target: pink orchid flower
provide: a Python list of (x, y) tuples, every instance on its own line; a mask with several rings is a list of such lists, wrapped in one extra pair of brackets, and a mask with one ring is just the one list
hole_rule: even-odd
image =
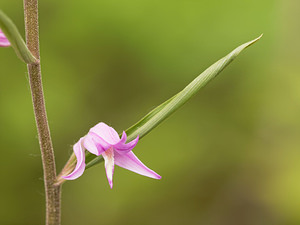
[(150, 177), (155, 179), (159, 179), (162, 177), (156, 173), (152, 170), (145, 166), (134, 154), (132, 150), (136, 145), (138, 141), (139, 137), (126, 144), (127, 136), (124, 130), (121, 139), (118, 134), (113, 128), (109, 126), (104, 123), (100, 123), (90, 129), (89, 133), (84, 137), (81, 138), (73, 147), (73, 149), (77, 159), (77, 163), (75, 168), (72, 173), (68, 175), (63, 177), (64, 179), (71, 180), (75, 179), (81, 176), (85, 169), (85, 149), (89, 151), (89, 152), (98, 156), (102, 155), (105, 161), (105, 166), (107, 178), (110, 186), (112, 189), (113, 183), (114, 164), (121, 167), (142, 175)]
[(7, 38), (6, 38), (4, 34), (1, 30), (0, 28), (0, 47), (9, 47), (11, 45)]

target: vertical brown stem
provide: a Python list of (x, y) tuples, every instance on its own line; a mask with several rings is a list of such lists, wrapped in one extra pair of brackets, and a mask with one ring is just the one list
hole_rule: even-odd
[[(29, 79), (35, 116), (40, 146), (44, 173), (44, 181), (46, 200), (46, 225), (60, 225), (60, 186), (55, 186), (54, 183), (56, 176), (55, 160), (47, 117), (46, 113), (43, 90), (41, 76), (40, 62), (36, 64), (28, 64)], [(38, 0), (24, 0), (24, 6), (26, 33), (27, 46), (34, 56), (38, 59), (40, 58), (39, 49), (38, 13)]]

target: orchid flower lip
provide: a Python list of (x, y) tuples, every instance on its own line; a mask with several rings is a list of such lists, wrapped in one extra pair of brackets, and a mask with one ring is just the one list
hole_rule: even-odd
[(96, 156), (102, 155), (105, 161), (105, 168), (108, 181), (111, 188), (113, 187), (113, 179), (114, 169), (115, 165), (126, 169), (139, 174), (145, 176), (156, 179), (161, 179), (161, 176), (143, 164), (135, 155), (131, 150), (137, 145), (139, 138), (138, 136), (133, 140), (127, 143), (126, 144), (127, 136), (124, 130), (121, 139), (117, 132), (111, 127), (101, 122), (91, 128), (87, 135), (83, 137), (75, 144), (73, 148), (75, 155), (77, 159), (77, 163), (75, 168), (73, 172), (63, 178), (68, 180), (72, 180), (77, 178), (83, 174), (85, 167), (85, 149)]

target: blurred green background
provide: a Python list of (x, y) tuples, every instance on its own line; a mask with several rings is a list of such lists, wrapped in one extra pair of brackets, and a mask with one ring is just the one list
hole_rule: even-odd
[[(211, 0), (142, 0), (95, 0), (77, 1), (40, 0), (40, 32), (41, 58), (45, 96), (58, 170), (62, 168), (72, 151), (72, 145), (94, 125), (102, 120), (120, 132), (129, 127), (157, 105), (179, 91), (207, 67), (239, 45), (264, 33), (264, 37), (256, 44), (244, 52), (212, 82), (187, 104), (144, 138), (135, 149), (135, 153), (144, 163), (163, 177), (160, 181), (141, 176), (117, 167), (114, 177), (114, 188), (110, 190), (106, 177), (103, 163), (89, 169), (80, 179), (64, 183), (62, 197), (62, 223), (76, 225), (86, 224), (131, 225), (173, 224), (226, 225), (300, 225), (300, 162), (300, 81), (299, 70), (300, 0), (229, 0), (225, 1)], [(44, 223), (44, 195), (40, 155), (30, 96), (26, 67), (16, 56), (11, 48), (0, 49), (0, 99), (1, 149), (0, 224), (9, 225), (22, 224), (35, 225)], [(1, 0), (0, 8), (12, 18), (20, 30), (24, 33), (22, 0)]]

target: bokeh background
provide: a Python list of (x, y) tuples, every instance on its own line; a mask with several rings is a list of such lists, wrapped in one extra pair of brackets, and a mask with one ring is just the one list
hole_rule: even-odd
[[(211, 0), (127, 0), (96, 0), (76, 1), (40, 0), (40, 32), (41, 58), (45, 96), (58, 170), (62, 168), (72, 151), (72, 145), (94, 125), (101, 121), (108, 123), (120, 132), (133, 124), (153, 108), (179, 91), (207, 67), (239, 45), (264, 33), (263, 39), (244, 52), (226, 69), (187, 104), (140, 141), (135, 150), (136, 155), (147, 165), (164, 177), (160, 181), (141, 176), (117, 167), (114, 177), (114, 188), (110, 190), (105, 174), (103, 163), (90, 169), (79, 179), (64, 184), (62, 198), (62, 223), (76, 225), (87, 224), (128, 225), (177, 224), (220, 225), (300, 225), (300, 151), (300, 79), (299, 72), (300, 0), (229, 0), (225, 1)], [(44, 222), (44, 195), (40, 155), (26, 70), (26, 66), (20, 62), (11, 48), (0, 50), (0, 145), (1, 149), (0, 224), (9, 225), (25, 224), (38, 225)], [(0, 8), (12, 18), (20, 30), (24, 33), (22, 0), (1, 0)]]

